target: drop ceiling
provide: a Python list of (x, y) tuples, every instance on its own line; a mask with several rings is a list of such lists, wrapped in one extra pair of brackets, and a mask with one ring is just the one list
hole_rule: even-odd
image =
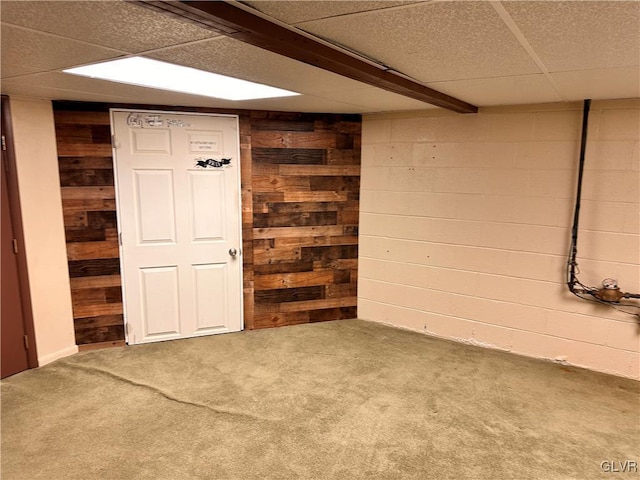
[[(348, 49), (434, 89), (481, 107), (485, 106), (640, 97), (640, 2), (606, 1), (303, 1), (248, 1), (242, 3), (278, 21)], [(434, 108), (425, 103), (373, 87), (241, 42), (171, 16), (122, 1), (0, 1), (2, 93), (46, 99), (314, 112), (363, 113)], [(61, 73), (61, 69), (135, 54), (300, 92), (298, 97), (233, 102), (77, 77)]]

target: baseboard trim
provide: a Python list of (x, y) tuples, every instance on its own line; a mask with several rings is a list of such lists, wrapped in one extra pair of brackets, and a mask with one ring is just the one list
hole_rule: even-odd
[(119, 340), (117, 341), (111, 341), (94, 343), (90, 344), (86, 344), (78, 345), (78, 350), (81, 352), (101, 349), (126, 346), (125, 340)]
[(74, 346), (45, 355), (38, 357), (38, 362), (40, 367), (50, 363), (58, 359), (62, 358), (78, 353), (78, 345), (72, 345)]

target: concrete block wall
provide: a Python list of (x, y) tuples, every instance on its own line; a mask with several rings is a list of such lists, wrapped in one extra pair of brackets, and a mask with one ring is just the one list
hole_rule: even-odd
[[(638, 318), (601, 305), (577, 299), (566, 289), (565, 275), (576, 188), (582, 117), (582, 103), (487, 108), (474, 115), (454, 115), (437, 110), (365, 116), (363, 120), (358, 304), (359, 318), (387, 323), (441, 337), (633, 378), (640, 378), (640, 328)], [(591, 107), (578, 248), (579, 278), (584, 283), (598, 288), (605, 277), (617, 278), (622, 290), (640, 294), (640, 99), (593, 102)]]

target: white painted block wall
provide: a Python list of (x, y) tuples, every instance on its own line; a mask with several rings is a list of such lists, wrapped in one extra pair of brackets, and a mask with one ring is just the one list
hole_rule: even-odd
[[(640, 327), (636, 318), (606, 307), (577, 299), (566, 290), (565, 274), (576, 187), (582, 116), (582, 103), (481, 109), (476, 115), (454, 115), (437, 110), (364, 116), (363, 140), (358, 310), (360, 318), (387, 323), (436, 336), (640, 379)], [(597, 287), (605, 277), (617, 278), (623, 291), (640, 292), (640, 99), (615, 101), (594, 101), (591, 108), (578, 249), (581, 282)]]

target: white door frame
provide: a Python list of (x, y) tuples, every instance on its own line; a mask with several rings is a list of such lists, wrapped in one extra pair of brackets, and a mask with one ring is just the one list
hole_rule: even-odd
[(235, 118), (238, 127), (235, 142), (238, 174), (237, 178), (238, 186), (238, 209), (236, 213), (238, 220), (238, 259), (241, 263), (239, 276), (240, 302), (239, 308), (240, 316), (240, 329), (244, 331), (244, 290), (243, 286), (244, 266), (244, 253), (242, 249), (242, 203), (241, 172), (240, 139), (239, 116), (235, 114), (229, 114), (194, 112), (178, 110), (162, 110), (126, 108), (109, 108), (110, 130), (112, 138), (112, 160), (114, 172), (114, 179), (118, 242), (119, 246), (119, 263), (120, 269), (125, 338), (125, 343), (130, 344), (130, 325), (127, 318), (127, 300), (124, 286), (126, 281), (124, 273), (124, 264), (123, 247), (121, 239), (122, 225), (121, 215), (122, 211), (118, 181), (118, 172), (113, 113), (120, 112), (141, 113), (155, 115), (180, 115)]

